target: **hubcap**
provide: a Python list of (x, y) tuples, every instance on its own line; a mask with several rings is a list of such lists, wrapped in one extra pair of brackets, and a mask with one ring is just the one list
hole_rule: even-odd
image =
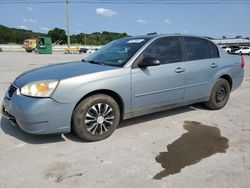
[(85, 125), (87, 129), (88, 132), (93, 135), (101, 135), (107, 132), (111, 126), (112, 126), (114, 121), (114, 117), (113, 108), (107, 104), (103, 103), (99, 103), (94, 105), (87, 111), (85, 118)]
[(226, 96), (226, 91), (224, 87), (222, 86), (221, 86), (217, 89), (216, 94), (216, 102), (219, 103), (223, 101), (224, 101), (224, 100)]
[(99, 116), (97, 119), (97, 123), (101, 124), (102, 123), (104, 122), (104, 117), (103, 116)]

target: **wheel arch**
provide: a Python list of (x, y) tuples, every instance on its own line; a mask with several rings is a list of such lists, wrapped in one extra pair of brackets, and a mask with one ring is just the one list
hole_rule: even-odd
[(233, 84), (232, 78), (230, 76), (226, 74), (223, 75), (219, 77), (222, 78), (228, 81), (228, 82), (230, 86), (230, 90), (232, 90)]
[(122, 98), (117, 92), (107, 89), (99, 89), (101, 90), (96, 90), (89, 93), (83, 96), (77, 103), (74, 108), (75, 109), (80, 102), (89, 97), (97, 94), (104, 94), (109, 96), (113, 98), (117, 103), (119, 107), (121, 115), (121, 120), (123, 117), (125, 108), (124, 110), (124, 102)]

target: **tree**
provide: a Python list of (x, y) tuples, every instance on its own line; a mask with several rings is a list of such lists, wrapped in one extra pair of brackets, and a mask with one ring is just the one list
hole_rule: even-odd
[(156, 35), (158, 33), (156, 32), (150, 32), (152, 33), (147, 33), (147, 35)]
[(55, 41), (62, 40), (64, 44), (65, 42), (66, 44), (66, 40), (67, 38), (65, 30), (58, 28), (54, 28), (53, 30), (49, 30), (48, 33), (49, 37), (50, 36), (52, 40), (52, 42), (57, 42)]

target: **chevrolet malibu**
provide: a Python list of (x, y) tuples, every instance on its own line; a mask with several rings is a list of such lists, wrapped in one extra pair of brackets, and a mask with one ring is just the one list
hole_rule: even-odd
[(142, 36), (119, 39), (108, 44), (82, 61), (53, 65), (26, 72), (16, 78), (9, 88), (4, 97), (2, 111), (4, 117), (20, 127), (23, 131), (34, 134), (68, 133), (72, 130), (82, 139), (88, 141), (95, 141), (104, 139), (111, 135), (118, 125), (120, 120), (168, 109), (200, 102), (204, 102), (207, 107), (213, 110), (219, 110), (225, 106), (229, 98), (230, 92), (239, 87), (243, 79), (244, 71), (244, 59), (238, 56), (229, 55), (212, 42), (204, 38), (194, 36), (178, 35), (152, 35), (150, 36)]

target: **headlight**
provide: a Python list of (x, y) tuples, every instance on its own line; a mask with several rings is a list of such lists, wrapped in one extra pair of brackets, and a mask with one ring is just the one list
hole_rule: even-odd
[(59, 82), (60, 81), (54, 80), (44, 80), (42, 81), (38, 81), (27, 84), (21, 88), (21, 91), (20, 91), (22, 95), (34, 97), (50, 97), (56, 88)]

